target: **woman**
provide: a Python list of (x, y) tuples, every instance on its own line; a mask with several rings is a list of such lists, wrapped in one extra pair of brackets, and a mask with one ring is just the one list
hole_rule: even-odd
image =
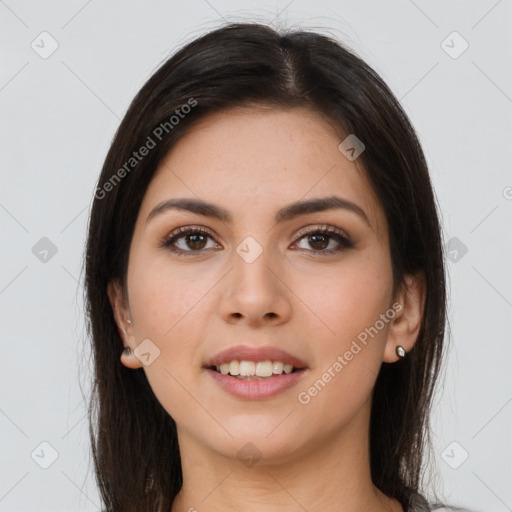
[(429, 410), (442, 359), (446, 316), (444, 260), (436, 202), (422, 150), (408, 118), (383, 80), (351, 51), (325, 36), (305, 31), (282, 35), (260, 24), (230, 24), (194, 40), (165, 62), (136, 95), (116, 134), (100, 176), (91, 213), (86, 256), (87, 307), (95, 362), (95, 384), (90, 413), (90, 434), (99, 489), (109, 512), (145, 511), (162, 512), (236, 510), (426, 511), (433, 509), (421, 494), (420, 479), (425, 450), (429, 448)]

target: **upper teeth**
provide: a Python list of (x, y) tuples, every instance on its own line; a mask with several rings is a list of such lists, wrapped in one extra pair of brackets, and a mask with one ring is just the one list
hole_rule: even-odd
[(216, 366), (217, 371), (223, 374), (230, 374), (233, 376), (251, 376), (268, 377), (274, 374), (278, 375), (283, 373), (283, 371), (288, 374), (292, 372), (293, 366), (289, 364), (285, 364), (280, 361), (274, 361), (268, 360), (257, 362), (242, 360), (240, 361), (234, 360), (228, 363), (223, 363), (219, 366)]

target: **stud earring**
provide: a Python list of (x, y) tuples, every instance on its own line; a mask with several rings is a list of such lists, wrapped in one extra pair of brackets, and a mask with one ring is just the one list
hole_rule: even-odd
[(130, 324), (132, 324), (132, 321), (129, 319), (127, 319), (127, 323)]
[(123, 351), (123, 354), (128, 357), (132, 355), (132, 350), (130, 346), (126, 347), (125, 347)]
[(398, 356), (402, 359), (406, 356), (406, 352), (403, 346), (399, 345), (396, 348), (396, 352)]

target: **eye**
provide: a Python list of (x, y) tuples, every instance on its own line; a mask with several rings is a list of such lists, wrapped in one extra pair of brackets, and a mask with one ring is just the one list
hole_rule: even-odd
[(209, 231), (203, 228), (190, 226), (179, 228), (161, 240), (161, 247), (164, 247), (174, 253), (182, 256), (185, 253), (197, 253), (204, 252), (203, 249), (210, 249), (213, 247), (207, 247), (208, 238), (213, 239), (213, 238)]
[[(208, 239), (213, 240), (213, 235), (207, 230), (201, 227), (188, 226), (179, 228), (167, 236), (160, 240), (160, 246), (178, 255), (193, 254), (198, 254), (202, 252), (206, 249), (211, 249), (220, 246), (216, 245), (208, 247)], [(339, 230), (326, 226), (320, 226), (305, 232), (299, 235), (299, 242), (304, 239), (309, 239), (307, 242), (312, 249), (305, 249), (311, 252), (317, 253), (320, 255), (329, 255), (341, 252), (346, 249), (354, 247), (353, 242)], [(334, 240), (336, 246), (328, 248)]]
[[(301, 234), (299, 240), (308, 239), (307, 242), (314, 250), (309, 252), (315, 252), (321, 255), (328, 255), (341, 252), (346, 249), (354, 247), (353, 242), (339, 230), (325, 226), (321, 226)], [(332, 241), (334, 241), (339, 245), (327, 249)]]

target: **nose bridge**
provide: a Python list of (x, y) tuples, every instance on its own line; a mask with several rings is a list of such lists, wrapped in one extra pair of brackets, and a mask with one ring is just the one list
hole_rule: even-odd
[(221, 306), (221, 313), (225, 318), (229, 318), (242, 316), (253, 322), (261, 321), (266, 317), (285, 316), (289, 310), (284, 293), (285, 289), (278, 278), (276, 255), (271, 249), (262, 245), (253, 236), (248, 236), (237, 246), (233, 255), (233, 268), (226, 283), (228, 289), (224, 290)]
[(273, 258), (271, 249), (259, 242), (252, 236), (247, 236), (236, 248), (236, 254), (234, 257), (234, 283), (237, 288), (245, 293), (254, 294), (268, 293), (273, 291), (275, 277), (274, 273), (270, 270), (277, 262), (272, 262)]

